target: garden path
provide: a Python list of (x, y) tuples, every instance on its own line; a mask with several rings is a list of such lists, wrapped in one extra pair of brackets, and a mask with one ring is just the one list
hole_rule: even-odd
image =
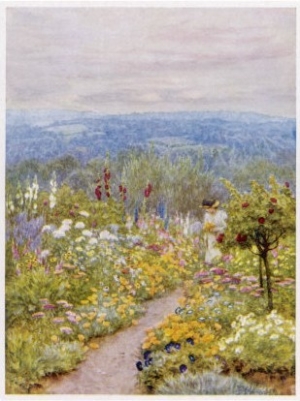
[(145, 330), (154, 326), (160, 322), (164, 317), (173, 312), (178, 305), (177, 301), (183, 294), (183, 289), (179, 288), (161, 298), (156, 299), (145, 302), (146, 313), (139, 320), (137, 325), (123, 329), (109, 336), (100, 339), (92, 340), (100, 345), (99, 349), (88, 351), (87, 359), (79, 365), (77, 370), (70, 372), (70, 373), (47, 379), (44, 385), (46, 394), (140, 394), (137, 384), (137, 370), (135, 364), (140, 358), (139, 348), (146, 335)]

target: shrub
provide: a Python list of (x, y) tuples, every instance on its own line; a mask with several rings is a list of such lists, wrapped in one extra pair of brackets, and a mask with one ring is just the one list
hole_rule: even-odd
[(195, 374), (185, 373), (176, 377), (169, 377), (165, 379), (163, 384), (159, 385), (155, 390), (155, 394), (181, 395), (267, 395), (271, 394), (271, 391), (265, 388), (260, 388), (250, 384), (238, 377), (233, 376), (228, 377), (212, 372), (206, 372), (202, 374)]

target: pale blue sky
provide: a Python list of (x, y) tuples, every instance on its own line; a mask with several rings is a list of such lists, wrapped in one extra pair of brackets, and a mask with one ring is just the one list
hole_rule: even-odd
[(224, 110), (237, 111), (252, 111), (273, 115), (295, 117), (296, 11), (292, 8), (193, 8), (87, 7), (59, 8), (34, 7), (30, 8), (7, 8), (7, 108), (41, 108), (85, 110), (107, 113), (123, 113), (157, 111)]

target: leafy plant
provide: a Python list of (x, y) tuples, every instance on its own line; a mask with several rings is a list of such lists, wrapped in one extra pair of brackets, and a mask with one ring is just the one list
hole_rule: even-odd
[(279, 246), (280, 240), (290, 234), (295, 232), (295, 219), (296, 201), (290, 189), (288, 183), (281, 185), (276, 182), (274, 177), (270, 177), (270, 189), (268, 190), (254, 181), (251, 182), (251, 192), (244, 194), (239, 193), (235, 187), (228, 180), (223, 180), (224, 185), (228, 189), (230, 196), (228, 203), (225, 207), (228, 215), (228, 224), (224, 235), (219, 241), (222, 247), (226, 250), (236, 247), (248, 250), (259, 256), (261, 262), (259, 265), (259, 274), (260, 286), (264, 287), (262, 263), (265, 270), (269, 312), (273, 309), (273, 296), (271, 278), (272, 273), (269, 261), (269, 253), (274, 250)]

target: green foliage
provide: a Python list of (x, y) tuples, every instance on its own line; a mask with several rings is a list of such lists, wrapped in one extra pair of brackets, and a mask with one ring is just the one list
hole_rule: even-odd
[[(251, 192), (245, 194), (240, 193), (230, 182), (223, 180), (224, 185), (228, 189), (230, 197), (226, 206), (226, 210), (229, 217), (225, 235), (220, 241), (222, 248), (226, 251), (234, 247), (239, 247), (243, 249), (248, 249), (259, 256), (264, 265), (268, 295), (268, 310), (273, 310), (273, 297), (271, 285), (271, 271), (268, 258), (269, 251), (276, 249), (279, 245), (281, 239), (295, 232), (295, 225), (296, 201), (287, 183), (283, 185), (278, 184), (273, 176), (269, 178), (269, 190), (255, 181), (251, 181)], [(262, 265), (259, 266), (260, 285), (263, 287), (263, 274)]]
[(243, 372), (247, 372), (251, 370), (278, 371), (281, 369), (290, 373), (294, 372), (295, 368), (295, 326), (293, 321), (285, 319), (274, 310), (269, 315), (257, 317), (253, 312), (247, 315), (239, 315), (231, 324), (232, 330), (229, 336), (220, 340), (220, 355), (224, 357), (230, 370), (235, 370), (235, 363), (239, 360), (239, 367)]
[[(84, 352), (81, 344), (77, 343), (61, 342), (54, 344), (49, 344), (43, 332), (35, 324), (30, 328), (26, 325), (7, 330), (6, 336), (10, 339), (6, 343), (6, 393), (29, 393), (32, 386), (38, 383), (39, 379), (49, 373), (72, 370), (76, 364), (84, 358)], [(38, 330), (39, 336), (34, 335), (36, 330)]]
[[(279, 243), (279, 239), (295, 231), (295, 214), (296, 202), (290, 189), (277, 183), (272, 176), (269, 181), (270, 187), (269, 191), (255, 181), (251, 181), (251, 192), (244, 193), (240, 193), (229, 181), (223, 180), (225, 186), (229, 192), (230, 198), (225, 207), (229, 217), (223, 248), (234, 247), (250, 248), (254, 245), (258, 254), (268, 251), (277, 247)], [(266, 241), (261, 242), (265, 237)]]
[(269, 389), (256, 387), (237, 376), (232, 376), (228, 377), (212, 372), (205, 372), (202, 374), (195, 374), (187, 373), (183, 374), (179, 377), (170, 377), (164, 378), (164, 382), (155, 389), (155, 394), (178, 395), (254, 395), (269, 395), (273, 393)]

